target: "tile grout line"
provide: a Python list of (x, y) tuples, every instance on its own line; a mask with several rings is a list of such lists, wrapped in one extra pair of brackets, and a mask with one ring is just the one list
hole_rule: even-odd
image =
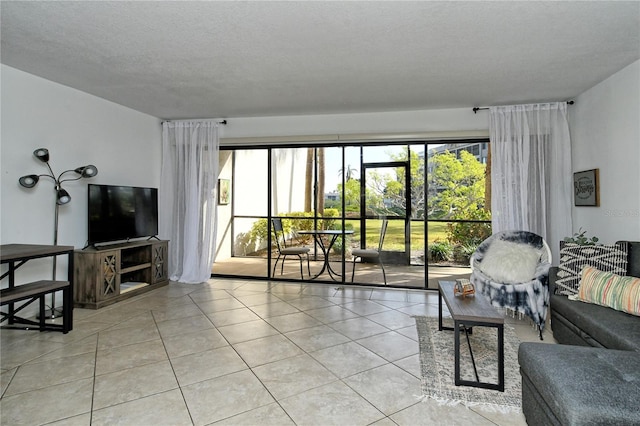
[[(277, 284), (271, 289), (264, 292), (256, 292), (256, 294), (269, 294), (279, 300), (296, 309), (296, 312), (279, 314), (279, 315), (263, 317), (252, 309), (257, 307), (279, 302), (274, 301), (250, 307), (235, 296), (230, 289), (219, 289), (226, 292), (231, 297), (217, 300), (231, 299), (239, 303), (251, 312), (257, 315), (260, 320), (273, 328), (277, 332), (272, 336), (284, 336), (286, 340), (300, 350), (303, 354), (307, 356), (323, 368), (328, 370), (336, 378), (327, 383), (303, 391), (307, 392), (332, 383), (340, 382), (369, 404), (375, 408), (383, 417), (375, 421), (387, 419), (391, 422), (397, 423), (390, 417), (417, 404), (413, 404), (388, 415), (383, 412), (372, 402), (367, 399), (348, 384), (346, 380), (352, 377), (390, 364), (415, 378), (416, 376), (395, 363), (403, 360), (413, 355), (393, 361), (388, 360), (377, 352), (362, 345), (359, 341), (364, 339), (382, 335), (386, 333), (394, 332), (401, 336), (416, 342), (412, 338), (401, 333), (398, 330), (412, 327), (411, 326), (391, 328), (384, 324), (382, 316), (379, 322), (369, 318), (371, 315), (383, 314), (386, 312), (396, 312), (404, 315), (411, 316), (413, 315), (399, 310), (407, 307), (418, 305), (424, 305), (427, 313), (429, 306), (433, 305), (437, 308), (437, 302), (433, 303), (429, 303), (427, 298), (422, 302), (411, 301), (408, 293), (405, 289), (405, 299), (403, 303), (407, 303), (407, 306), (388, 306), (383, 303), (387, 299), (372, 299), (373, 293), (369, 295), (368, 299), (360, 298), (341, 299), (340, 303), (336, 303), (328, 298), (335, 298), (338, 293), (337, 289), (332, 295), (305, 294), (304, 291), (312, 291), (315, 286), (309, 285), (302, 285), (297, 293), (291, 293), (284, 290), (290, 284)], [(270, 319), (285, 316), (293, 314), (301, 314), (308, 315), (322, 325), (327, 327), (336, 333), (345, 337), (347, 341), (309, 352), (294, 342), (283, 332), (267, 321)], [(365, 350), (369, 351), (382, 359), (384, 364), (342, 377), (338, 377), (337, 374), (332, 371), (320, 360), (315, 358), (312, 354), (320, 350), (333, 348), (340, 345), (354, 343)], [(291, 416), (284, 408), (280, 400), (276, 399), (264, 383), (257, 375), (254, 370), (258, 367), (285, 360), (292, 357), (287, 357), (280, 360), (274, 361), (254, 367), (249, 366), (236, 349), (236, 344), (232, 344), (219, 330), (211, 318), (206, 314), (201, 306), (192, 298), (191, 294), (198, 290), (195, 290), (176, 297), (180, 298), (184, 296), (188, 297), (190, 303), (196, 306), (198, 311), (207, 318), (208, 323), (212, 324), (212, 329), (218, 332), (228, 347), (230, 347), (243, 362), (247, 369), (251, 371), (252, 375), (262, 386), (288, 418), (295, 424), (295, 422)], [(348, 320), (351, 319), (366, 319), (377, 325), (385, 328), (388, 330), (381, 332), (354, 339), (343, 334), (332, 326), (339, 322)], [(106, 330), (117, 330), (117, 326), (125, 322), (124, 320), (106, 327), (104, 330), (98, 330), (77, 340), (67, 342), (63, 342), (63, 347), (78, 342), (95, 334), (96, 336), (96, 345), (94, 351), (94, 358), (92, 392), (90, 413), (90, 422), (93, 422), (94, 410), (96, 394), (97, 374), (97, 365), (99, 353), (100, 341), (100, 332)], [(192, 423), (194, 423), (194, 419), (187, 403), (175, 369), (166, 344), (165, 339), (160, 332), (158, 325), (158, 318), (153, 311), (155, 309), (163, 309), (163, 307), (158, 306), (146, 309), (131, 317), (125, 320), (128, 321), (137, 316), (141, 316), (148, 312), (150, 314), (163, 346), (165, 354), (172, 368), (172, 372), (182, 396), (182, 400), (189, 414)], [(333, 320), (326, 322), (307, 313), (312, 310), (326, 308), (330, 307), (337, 307), (353, 313), (355, 317), (347, 319)], [(386, 309), (385, 311), (372, 313), (365, 315), (354, 312), (344, 307), (345, 304), (361, 302), (359, 301), (366, 301), (376, 303)], [(322, 308), (313, 307), (308, 307), (300, 308), (290, 303), (290, 301), (299, 300), (312, 297), (322, 299), (333, 304)], [(15, 377), (20, 367), (31, 361), (25, 361), (16, 367), (7, 384), (4, 394)], [(227, 419), (272, 404), (270, 403), (254, 407), (228, 417)], [(36, 359), (62, 348), (57, 348), (45, 353), (39, 355), (33, 359)], [(242, 286), (251, 282), (249, 281), (244, 284), (238, 285), (233, 289), (242, 291)], [(306, 326), (301, 329), (295, 330), (289, 332), (299, 331), (316, 327), (314, 326)], [(145, 398), (163, 393), (168, 391), (163, 391), (144, 396)], [(152, 303), (158, 303), (162, 294), (158, 293), (158, 302), (154, 300), (148, 300)], [(496, 423), (485, 417), (480, 413), (474, 413), (493, 423)], [(136, 398), (136, 399), (113, 405), (114, 406), (134, 401), (142, 398)], [(238, 344), (248, 342), (257, 339), (249, 339), (251, 340), (236, 343)], [(221, 375), (216, 377), (223, 377), (237, 372)], [(402, 302), (394, 299), (387, 302)], [(168, 318), (167, 321), (182, 318)], [(210, 282), (209, 287), (213, 288), (214, 284)], [(283, 287), (278, 289), (277, 285), (282, 285)], [(276, 294), (271, 291), (276, 289)], [(225, 419), (219, 419), (215, 421), (220, 421)], [(153, 295), (149, 294), (147, 296), (151, 297)], [(250, 292), (247, 288), (245, 291)], [(281, 293), (277, 290), (284, 291)], [(294, 295), (293, 299), (289, 298)]]
[[(182, 397), (182, 400), (189, 415), (192, 425), (195, 425), (194, 419), (188, 404), (181, 385), (175, 370), (172, 360), (170, 356), (163, 338), (159, 328), (158, 323), (152, 310), (150, 310), (151, 315), (153, 319), (157, 329), (170, 366), (176, 382), (178, 388)], [(194, 303), (195, 306), (199, 306), (195, 302)], [(193, 300), (189, 295), (188, 297), (193, 301)]]

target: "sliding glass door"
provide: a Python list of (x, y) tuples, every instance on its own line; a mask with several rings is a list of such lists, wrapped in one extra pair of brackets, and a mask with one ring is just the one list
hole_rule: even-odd
[[(387, 273), (386, 285), (395, 287), (429, 288), (433, 287), (426, 271), (434, 265), (467, 267), (463, 263), (446, 254), (446, 261), (436, 255), (440, 244), (450, 251), (456, 235), (467, 225), (457, 225), (470, 220), (486, 220), (486, 214), (462, 212), (459, 203), (446, 210), (448, 181), (442, 176), (457, 170), (451, 163), (465, 157), (463, 167), (471, 168), (465, 154), (448, 151), (454, 146), (421, 142), (397, 143), (320, 144), (313, 146), (289, 145), (255, 148), (229, 148), (221, 150), (221, 158), (232, 158), (232, 194), (230, 206), (219, 206), (218, 232), (225, 236), (218, 242), (216, 258), (212, 271), (214, 275), (328, 283), (352, 283), (366, 285), (385, 285), (380, 265), (366, 260), (357, 264), (354, 272), (352, 251), (359, 248), (380, 249), (380, 231), (384, 219), (389, 224), (381, 249), (381, 259)], [(288, 246), (310, 248), (310, 274), (305, 270), (301, 277), (299, 259), (291, 257), (274, 268), (278, 253), (273, 236), (273, 218), (281, 218)], [(478, 182), (452, 175), (449, 180), (459, 186), (457, 195), (464, 194), (460, 187), (466, 185), (479, 186)], [(473, 141), (466, 146), (477, 146), (479, 155), (484, 142)], [(463, 249), (468, 252), (472, 248), (470, 243)], [(474, 236), (479, 228), (472, 224)], [(486, 231), (486, 221), (479, 224)], [(482, 161), (475, 158), (484, 170)], [(327, 274), (328, 268), (336, 274)]]
[(430, 145), (427, 152), (426, 195), (425, 212), (426, 210), (429, 275), (427, 288), (436, 289), (438, 279), (452, 280), (458, 278), (468, 278), (470, 271), (468, 266), (470, 257), (482, 241), (491, 235), (490, 186), (490, 171), (487, 167), (490, 154), (488, 141), (467, 141), (443, 144)]

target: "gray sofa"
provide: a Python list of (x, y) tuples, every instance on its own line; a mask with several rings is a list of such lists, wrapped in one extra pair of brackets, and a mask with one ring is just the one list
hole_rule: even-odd
[[(559, 343), (572, 345), (589, 346), (613, 349), (640, 351), (640, 317), (632, 315), (606, 307), (578, 301), (571, 301), (565, 296), (556, 294), (554, 285), (557, 267), (552, 267), (550, 273), (550, 311), (553, 336)], [(640, 277), (640, 242), (628, 242), (628, 256), (627, 275)]]
[[(557, 267), (550, 270), (550, 304), (551, 326), (554, 337), (560, 345), (540, 343), (521, 343), (518, 354), (522, 379), (522, 409), (528, 423), (538, 425), (580, 425), (587, 424), (640, 425), (640, 410), (637, 405), (640, 392), (640, 317), (593, 304), (570, 300), (565, 296), (553, 294)], [(628, 275), (640, 277), (640, 242), (629, 242), (629, 250), (627, 270)]]

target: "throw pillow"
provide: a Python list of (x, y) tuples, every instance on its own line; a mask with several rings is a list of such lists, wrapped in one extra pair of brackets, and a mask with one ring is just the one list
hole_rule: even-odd
[(505, 284), (510, 284), (527, 283), (534, 279), (536, 268), (540, 260), (541, 255), (539, 250), (529, 245), (500, 240), (495, 240), (489, 247), (480, 262), (479, 269), (494, 282)]
[(601, 271), (614, 273), (625, 277), (627, 268), (627, 257), (628, 247), (626, 243), (619, 243), (612, 245), (579, 245), (571, 243), (561, 243), (560, 257), (559, 266), (557, 274), (555, 294), (569, 295), (576, 294), (579, 288), (581, 272), (585, 266), (591, 266)]
[(579, 290), (577, 294), (573, 299), (579, 300), (604, 306), (638, 316), (640, 316), (640, 278), (625, 276), (620, 276), (612, 273), (599, 271), (598, 269), (588, 266), (582, 270)]

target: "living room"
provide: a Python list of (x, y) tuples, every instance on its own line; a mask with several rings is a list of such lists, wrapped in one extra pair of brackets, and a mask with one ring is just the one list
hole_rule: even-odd
[[(30, 191), (18, 186), (18, 178), (44, 167), (31, 154), (37, 148), (49, 148), (52, 166), (56, 172), (85, 164), (95, 164), (100, 173), (90, 182), (158, 188), (161, 182), (162, 148), (162, 121), (198, 118), (227, 119), (227, 125), (220, 126), (221, 146), (279, 139), (285, 141), (311, 135), (358, 135), (363, 139), (373, 137), (429, 139), (485, 138), (489, 136), (489, 112), (485, 110), (474, 112), (471, 107), (573, 100), (575, 104), (568, 106), (568, 122), (571, 135), (571, 164), (568, 173), (599, 168), (600, 207), (571, 207), (571, 216), (574, 232), (582, 228), (607, 243), (623, 240), (640, 241), (640, 170), (637, 166), (640, 154), (640, 58), (638, 2), (621, 2), (619, 9), (604, 2), (593, 2), (604, 8), (577, 16), (593, 26), (583, 23), (584, 37), (602, 38), (607, 42), (564, 65), (562, 57), (543, 56), (550, 70), (543, 73), (536, 85), (543, 97), (533, 96), (536, 86), (527, 95), (507, 96), (520, 89), (498, 68), (473, 80), (477, 91), (485, 84), (504, 84), (502, 96), (478, 96), (482, 104), (468, 98), (432, 101), (427, 88), (419, 95), (425, 99), (423, 103), (412, 100), (403, 107), (355, 104), (345, 107), (342, 97), (332, 109), (280, 105), (276, 90), (272, 100), (266, 98), (261, 114), (233, 112), (212, 108), (207, 114), (189, 109), (189, 103), (201, 101), (196, 90), (175, 85), (175, 94), (161, 100), (153, 98), (153, 87), (142, 84), (127, 97), (129, 104), (108, 100), (110, 95), (99, 96), (78, 88), (86, 84), (103, 93), (115, 88), (107, 80), (74, 81), (64, 76), (72, 75), (59, 64), (30, 69), (12, 49), (25, 48), (17, 41), (26, 29), (19, 26), (26, 22), (34, 28), (41, 24), (14, 10), (15, 5), (3, 0), (2, 5), (1, 133), (1, 243), (51, 244), (53, 235), (53, 192), (46, 181)], [(59, 244), (83, 248), (87, 240), (87, 180), (65, 185), (73, 200), (59, 210)], [(51, 261), (35, 260), (18, 272), (17, 280), (26, 281), (50, 275)], [(125, 59), (107, 54), (103, 57), (89, 52), (109, 51), (101, 44), (88, 46), (87, 61), (94, 72), (107, 57), (116, 62)], [(135, 104), (134, 99), (144, 92), (150, 108), (160, 106), (169, 108), (163, 113), (151, 114)], [(44, 42), (24, 51), (46, 58), (49, 45)], [(67, 50), (77, 49), (89, 40), (71, 36)], [(556, 77), (568, 88), (562, 92), (547, 89)], [(362, 96), (383, 89), (377, 84), (363, 90)], [(66, 35), (63, 28), (54, 28), (52, 39)], [(568, 52), (579, 44), (573, 39), (562, 47)], [(149, 73), (163, 73), (151, 63), (146, 63)], [(12, 32), (10, 18), (23, 19)], [(252, 98), (251, 92), (238, 91), (238, 98)], [(577, 85), (570, 85), (574, 71), (581, 79)], [(66, 264), (62, 259), (58, 264), (60, 275), (64, 275)], [(623, 25), (627, 32), (617, 34), (614, 29)], [(138, 53), (146, 59), (150, 53), (130, 52), (130, 58)], [(522, 48), (522, 60), (532, 52)], [(81, 75), (84, 67), (79, 62), (76, 68)], [(86, 80), (92, 80), (91, 71), (87, 70)], [(559, 241), (548, 241), (556, 249)], [(424, 69), (434, 64), (423, 61)], [(138, 75), (126, 75), (135, 82)], [(52, 22), (61, 17), (54, 12)], [(596, 24), (605, 30), (595, 31)], [(615, 34), (612, 42), (607, 33)], [(124, 43), (119, 37), (113, 43)]]

